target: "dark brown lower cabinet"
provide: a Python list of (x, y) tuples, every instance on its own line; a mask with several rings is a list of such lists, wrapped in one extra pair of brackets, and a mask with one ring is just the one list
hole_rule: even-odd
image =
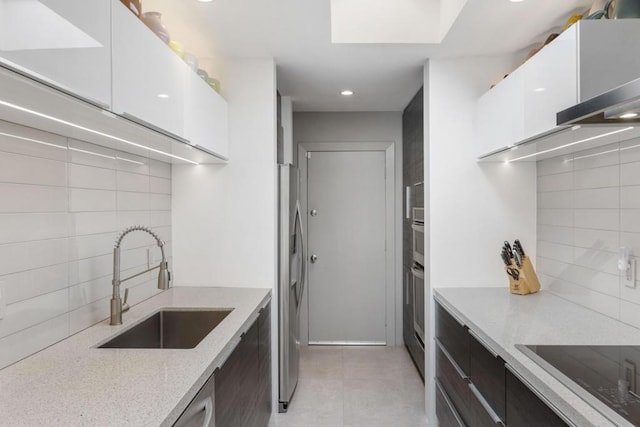
[(550, 427), (565, 427), (568, 425), (562, 419), (541, 400), (521, 381), (507, 369), (506, 376), (506, 417), (508, 426), (519, 427), (541, 426)]
[(265, 426), (268, 424), (272, 410), (271, 389), (272, 385), (271, 368), (271, 305), (270, 303), (262, 310), (259, 320), (259, 340), (258, 344), (259, 366), (260, 377), (258, 386), (259, 390), (259, 396), (256, 417), (258, 426)]
[(270, 304), (261, 311), (260, 315), (242, 337), (239, 343), (221, 367), (214, 372), (215, 380), (215, 419), (217, 427), (262, 427), (267, 426), (271, 412), (271, 396), (270, 315)]
[(491, 409), (494, 413), (493, 416), (505, 422), (505, 363), (503, 359), (489, 350), (482, 344), (471, 334), (470, 344), (469, 371), (470, 380), (485, 402)]
[(489, 348), (476, 333), (469, 330), (461, 324), (440, 304), (436, 304), (436, 413), (441, 427), (458, 427), (462, 426), (475, 427), (506, 426), (510, 427), (567, 426), (564, 420), (510, 371), (511, 367), (507, 367), (503, 359)]
[(436, 380), (436, 413), (441, 427), (464, 427), (465, 425), (462, 420), (460, 415), (458, 414), (454, 404), (451, 401), (438, 380)]

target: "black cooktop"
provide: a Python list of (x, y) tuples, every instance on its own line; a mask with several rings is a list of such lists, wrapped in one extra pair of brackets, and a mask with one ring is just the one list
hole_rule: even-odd
[(604, 403), (617, 414), (634, 425), (640, 425), (640, 346), (576, 346), (554, 345), (531, 345), (521, 346), (517, 347), (561, 382), (570, 388), (611, 420), (617, 424), (625, 425), (624, 421), (602, 407)]

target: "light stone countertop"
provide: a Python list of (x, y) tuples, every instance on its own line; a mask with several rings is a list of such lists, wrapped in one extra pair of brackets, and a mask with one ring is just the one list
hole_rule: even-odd
[(616, 425), (546, 371), (514, 346), (518, 344), (531, 345), (640, 345), (640, 330), (543, 291), (536, 294), (523, 296), (510, 294), (508, 288), (434, 288), (435, 300), (478, 335), (493, 351), (499, 355), (540, 393), (577, 426), (612, 426)]
[[(61, 425), (68, 426), (153, 426), (173, 424), (213, 372), (233, 339), (245, 331), (255, 319), (255, 314), (269, 301), (271, 292), (266, 289), (216, 288), (178, 288), (170, 289), (136, 305), (123, 315), (123, 325), (110, 327), (108, 319), (0, 371), (0, 424), (27, 426)], [(97, 349), (96, 346), (162, 308), (233, 308), (232, 312), (194, 349), (179, 350), (169, 349)]]

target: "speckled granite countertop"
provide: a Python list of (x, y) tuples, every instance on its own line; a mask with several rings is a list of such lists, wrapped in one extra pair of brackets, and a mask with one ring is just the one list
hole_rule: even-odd
[[(83, 331), (7, 368), (0, 370), (0, 420), (0, 424), (34, 426), (54, 425), (75, 426), (147, 426), (170, 425), (176, 420), (211, 375), (231, 341), (245, 331), (255, 319), (255, 315), (270, 299), (270, 289), (204, 288), (174, 288), (157, 295), (133, 307), (124, 316), (123, 326), (110, 326), (108, 320)], [(184, 350), (156, 349), (99, 349), (94, 347), (162, 308), (179, 308), (233, 308), (232, 312), (194, 349)]]
[(526, 355), (513, 346), (517, 344), (536, 345), (640, 345), (640, 330), (545, 292), (524, 296), (510, 294), (506, 288), (443, 288), (435, 290), (435, 299), (472, 330), (538, 391), (577, 426), (614, 426), (612, 422), (548, 373)]

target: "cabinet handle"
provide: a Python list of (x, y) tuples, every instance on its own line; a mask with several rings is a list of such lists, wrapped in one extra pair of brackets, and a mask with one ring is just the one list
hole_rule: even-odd
[(205, 412), (205, 416), (203, 424), (203, 427), (208, 427), (210, 424), (213, 417), (213, 409), (214, 405), (212, 397), (209, 396), (199, 402), (191, 404), (188, 410), (189, 414), (185, 413), (186, 417), (182, 417), (176, 422), (175, 427), (181, 427), (187, 425), (203, 411)]
[(493, 350), (486, 342), (486, 341), (476, 334), (473, 330), (469, 329), (468, 331), (470, 335), (474, 338), (490, 353), (491, 353), (493, 357), (497, 358), (499, 357), (498, 353)]
[(241, 337), (237, 337), (232, 340), (230, 345), (227, 350), (223, 355), (220, 362), (217, 364), (216, 369), (218, 369), (222, 367), (227, 361), (237, 346), (241, 341)]
[(271, 301), (271, 297), (269, 296), (267, 300), (263, 304), (260, 309), (260, 311), (261, 311), (267, 308), (267, 307)]
[(457, 411), (454, 405), (451, 401), (449, 397), (444, 389), (440, 383), (440, 381), (436, 379), (436, 386), (442, 395), (449, 409), (453, 415), (457, 422), (460, 427), (465, 427), (465, 425)]
[(410, 300), (409, 291), (409, 273), (407, 272), (405, 272), (405, 291), (406, 289), (405, 296), (405, 305), (409, 305), (409, 298)]
[(569, 419), (552, 403), (534, 387), (532, 386), (530, 382), (526, 379), (512, 367), (507, 363), (505, 363), (506, 369), (510, 372), (519, 380), (537, 397), (543, 402), (557, 415), (566, 423), (571, 426), (577, 427), (576, 424)]
[(462, 379), (468, 380), (469, 378), (460, 367), (453, 358), (448, 351), (447, 351), (438, 338), (435, 339), (437, 345), (452, 365)]
[(480, 392), (473, 383), (469, 383), (469, 387), (471, 391), (478, 400), (488, 414), (491, 418), (494, 424), (504, 426), (504, 423), (489, 404), (484, 397)]
[(196, 145), (191, 145), (198, 149), (219, 159), (224, 161), (228, 161), (229, 159), (230, 158), (221, 155), (198, 144), (194, 144)]
[(166, 130), (160, 128), (144, 120), (139, 118), (136, 116), (126, 112), (122, 112), (121, 116), (126, 119), (133, 122), (169, 137), (176, 140), (186, 144), (191, 145), (191, 143), (186, 139), (173, 133)]
[(241, 336), (244, 336), (258, 319), (260, 315), (260, 314), (258, 311), (251, 316), (247, 322), (248, 325), (246, 329), (242, 332)]

